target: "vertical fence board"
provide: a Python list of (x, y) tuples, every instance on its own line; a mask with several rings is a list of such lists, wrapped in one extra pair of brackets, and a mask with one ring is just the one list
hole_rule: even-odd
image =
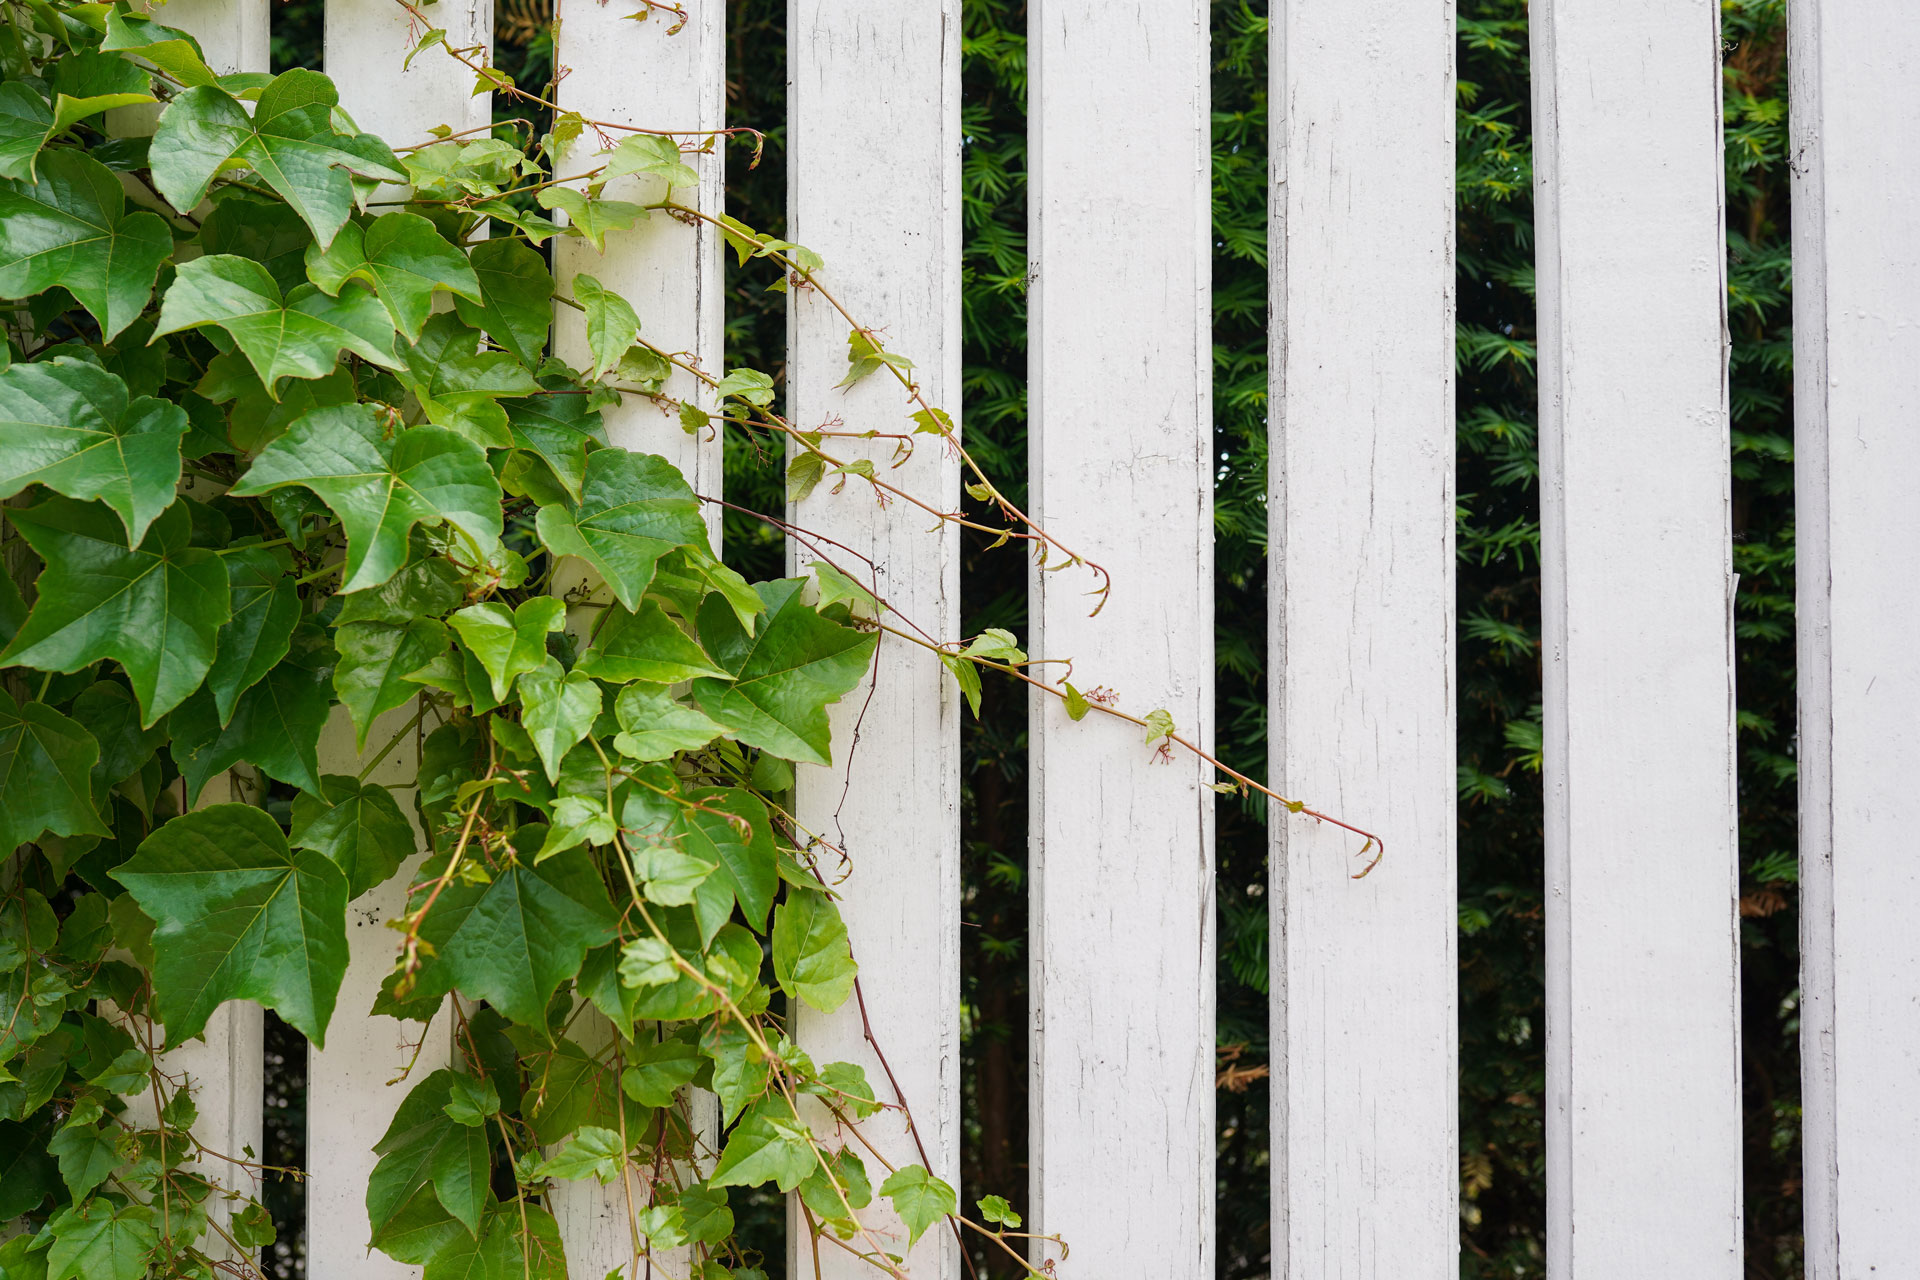
[[(957, 0), (902, 6), (891, 0), (794, 0), (789, 6), (789, 235), (827, 258), (821, 282), (889, 347), (918, 363), (912, 374), (927, 401), (960, 416), (959, 7)], [(915, 1134), (891, 1114), (868, 1122), (869, 1136), (895, 1165), (928, 1159), (936, 1176), (959, 1186), (959, 695), (933, 655), (901, 639), (882, 635), (872, 680), (833, 708), (834, 768), (800, 767), (795, 810), (802, 824), (846, 853), (816, 849), (820, 871), (837, 885), (856, 958), (878, 980), (864, 987), (865, 1011), (915, 1119)], [(869, 485), (855, 478), (839, 496), (824, 486), (790, 513), (796, 525), (844, 545), (789, 541), (790, 570), (800, 573), (823, 556), (877, 591), (901, 617), (941, 639), (959, 627), (958, 529), (933, 528), (925, 512), (898, 501), (880, 508)], [(788, 411), (798, 427), (911, 432), (914, 405), (884, 370), (845, 392), (835, 387), (847, 371), (849, 323), (819, 294), (801, 290), (791, 300)], [(959, 462), (938, 440), (923, 436), (909, 461), (890, 471), (894, 441), (829, 440), (834, 456), (871, 458), (886, 480), (943, 511), (958, 503)], [(797, 1008), (798, 1040), (816, 1062), (853, 1061), (862, 1065), (880, 1098), (894, 1101), (886, 1070), (865, 1044), (861, 1008), (852, 1000), (830, 1016)], [(961, 1265), (954, 1235), (943, 1226), (925, 1234), (906, 1261), (916, 1280), (953, 1280)], [(789, 1202), (789, 1275), (811, 1278), (814, 1258), (797, 1196)], [(883, 1200), (862, 1216), (877, 1240), (898, 1254), (906, 1237)], [(869, 1264), (827, 1246), (818, 1274), (851, 1279), (873, 1274)]]
[[(189, 1084), (200, 1117), (193, 1132), (209, 1149), (240, 1158), (243, 1151), (261, 1152), (264, 1126), (264, 1010), (253, 1001), (229, 1001), (215, 1011), (200, 1037), (156, 1056), (156, 1066), (176, 1088)], [(269, 69), (267, 0), (177, 0), (156, 16), (167, 25), (191, 34), (200, 44), (209, 67), (218, 74)], [(261, 1191), (259, 1177), (240, 1166), (209, 1157), (191, 1164), (221, 1186), (253, 1197)], [(152, 134), (159, 120), (159, 108), (144, 106), (114, 110), (107, 115), (109, 132), (124, 135)], [(232, 772), (206, 786), (195, 807), (231, 802), (252, 803), (258, 793), (237, 783)], [(127, 1098), (129, 1123), (147, 1128), (159, 1123), (150, 1092)], [(208, 1201), (209, 1220), (224, 1228), (231, 1215), (231, 1205), (216, 1198)], [(207, 1252), (218, 1260), (232, 1257), (229, 1247), (209, 1238)], [(158, 1044), (165, 1032), (154, 1023), (144, 1032)], [(190, 478), (182, 483), (182, 492), (192, 493), (195, 482)]]
[[(324, 1050), (310, 1049), (308, 1065), (308, 1268), (313, 1276), (351, 1275), (374, 1280), (400, 1280), (419, 1271), (368, 1249), (369, 1229), (364, 1195), (377, 1158), (373, 1150), (411, 1086), (452, 1059), (451, 1011), (426, 1024), (368, 1015), (383, 979), (393, 968), (399, 937), (384, 925), (405, 915), (408, 892), (426, 858), (424, 852), (405, 862), (390, 880), (354, 901), (348, 908), (350, 959)], [(424, 142), (435, 124), (462, 131), (487, 124), (491, 115), (491, 95), (472, 96), (474, 74), (441, 49), (428, 49), (403, 71), (405, 56), (425, 31), (396, 0), (328, 0), (325, 11), (324, 67), (339, 88), (342, 105), (359, 126), (399, 146)], [(440, 0), (431, 11), (451, 47), (491, 46), (491, 0)], [(363, 766), (345, 708), (336, 708), (318, 747), (322, 772), (357, 776)], [(419, 739), (416, 734), (383, 759), (368, 780), (393, 787), (416, 777)], [(376, 752), (411, 720), (412, 708), (401, 708), (378, 719), (367, 736), (368, 753)], [(417, 825), (411, 788), (396, 788), (395, 799)]]
[[(590, 122), (555, 172), (565, 177), (593, 167), (592, 154), (628, 135), (620, 126), (693, 132), (724, 128), (725, 7), (718, 2), (686, 6), (691, 17), (675, 31), (669, 14), (635, 22), (633, 6), (582, 3), (564, 7), (556, 57), (570, 72), (560, 84), (558, 103)], [(574, 273), (589, 273), (635, 306), (644, 339), (718, 377), (723, 355), (724, 286), (720, 239), (710, 224), (690, 226), (657, 211), (634, 228), (608, 234), (604, 255), (578, 237), (553, 240), (555, 272), (563, 296)], [(685, 1248), (658, 1251), (659, 1271), (634, 1259), (626, 1188), (586, 1182), (557, 1183), (551, 1200), (573, 1276), (596, 1280), (616, 1268), (625, 1276), (685, 1274), (691, 1258)], [(718, 498), (722, 490), (722, 453), (717, 435), (687, 436), (675, 415), (643, 397), (629, 396), (624, 404), (603, 410), (608, 440), (619, 447), (663, 456), (683, 471), (697, 493)], [(702, 176), (698, 189), (675, 189), (674, 199), (714, 216), (723, 209), (724, 145), (715, 139), (712, 154), (687, 158)], [(555, 307), (555, 350), (577, 368), (590, 364), (582, 313), (564, 304)], [(628, 176), (606, 184), (606, 197), (649, 204), (669, 194), (657, 178)], [(664, 387), (667, 395), (714, 409), (714, 398), (694, 376), (677, 369)], [(711, 1142), (715, 1116), (710, 1095), (695, 1095), (694, 1128)], [(582, 1040), (612, 1032), (589, 1010)], [(714, 544), (719, 547), (720, 509), (711, 505), (704, 511)], [(682, 145), (697, 144), (699, 137), (681, 136)]]
[[(1078, 687), (1109, 686), (1135, 716), (1163, 707), (1192, 740), (1210, 746), (1213, 709), (1208, 6), (1200, 1), (1119, 8), (1093, 0), (1041, 0), (1029, 7), (1031, 506), (1048, 531), (1112, 571), (1112, 595), (1097, 618), (1086, 569), (1035, 573), (1029, 598), (1034, 656), (1070, 660)], [(1030, 718), (1032, 927), (1031, 1228), (1068, 1238), (1075, 1273), (1101, 1277), (1199, 1276), (1213, 1270), (1214, 923), (1211, 770), (1179, 748), (1160, 758), (1137, 727), (1094, 714), (1076, 725), (1052, 697), (1033, 695)]]
[(1453, 0), (1398, 0), (1375, 7), (1363, 23), (1340, 0), (1297, 0), (1275, 9), (1272, 55), (1272, 279), (1269, 714), (1271, 784), (1282, 794), (1383, 835), (1385, 860), (1363, 880), (1349, 879), (1377, 854), (1350, 832), (1275, 808), (1270, 821), (1275, 1277), (1452, 1277), (1458, 1252), (1453, 525)]
[(156, 8), (151, 15), (161, 23), (192, 34), (200, 44), (208, 67), (217, 75), (270, 70), (270, 9), (266, 0), (171, 0), (162, 8)]
[(1920, 805), (1912, 780), (1920, 764), (1920, 673), (1912, 654), (1920, 617), (1902, 549), (1920, 542), (1920, 438), (1914, 428), (1920, 401), (1920, 261), (1912, 239), (1920, 185), (1907, 152), (1920, 127), (1920, 33), (1907, 6), (1898, 3), (1836, 4), (1797, 0), (1790, 10), (1794, 192), (1795, 325), (1803, 991), (1802, 1054), (1808, 1275), (1818, 1280), (1899, 1273), (1912, 1265), (1913, 1204), (1920, 1189), (1920, 1097), (1912, 1088), (1920, 1063), (1920, 934), (1920, 866), (1912, 856)]
[[(634, 22), (631, 6), (582, 3), (564, 9), (557, 58), (572, 71), (560, 84), (559, 105), (596, 123), (683, 132), (724, 128), (725, 5), (710, 2), (687, 6), (691, 17), (676, 33), (667, 15)], [(604, 255), (579, 238), (554, 240), (555, 269), (563, 284), (574, 272), (586, 272), (633, 303), (644, 339), (672, 353), (684, 355), (718, 378), (723, 348), (724, 288), (720, 238), (709, 224), (692, 227), (657, 212), (631, 230), (609, 234)], [(613, 444), (666, 457), (683, 471), (698, 493), (718, 498), (722, 487), (722, 459), (718, 438), (686, 436), (675, 415), (640, 397), (629, 397), (624, 405), (604, 411), (608, 437)], [(702, 177), (698, 190), (675, 189), (674, 198), (711, 215), (722, 211), (723, 148), (716, 140), (713, 155), (688, 157)], [(565, 305), (556, 308), (556, 350), (572, 364), (588, 365), (583, 314)], [(591, 168), (591, 153), (629, 134), (613, 128), (602, 135), (590, 124), (559, 171), (565, 176)], [(650, 203), (667, 194), (657, 177), (627, 177), (606, 184), (606, 197)], [(690, 375), (677, 369), (664, 388), (667, 395), (714, 408), (711, 394)], [(705, 513), (718, 543), (718, 507)]]
[(1542, 485), (1547, 891), (1548, 1265), (1553, 1276), (1683, 1275), (1731, 1280), (1741, 1273), (1741, 1154), (1725, 332), (1725, 281), (1717, 5), (1710, 0), (1544, 0), (1533, 8)]

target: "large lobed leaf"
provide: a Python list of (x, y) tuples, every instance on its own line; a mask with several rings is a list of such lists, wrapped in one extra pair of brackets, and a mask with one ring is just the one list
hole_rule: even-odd
[(306, 486), (327, 503), (344, 526), (348, 542), (344, 591), (352, 592), (384, 583), (407, 561), (410, 533), (416, 524), (451, 524), (468, 536), (483, 557), (496, 549), (502, 529), (501, 492), (482, 450), (457, 434), (438, 427), (416, 427), (389, 434), (370, 407), (358, 404), (316, 409), (301, 418), (262, 452), (232, 493), (239, 496), (263, 494), (288, 485)]
[(191, 545), (191, 520), (184, 503), (168, 507), (135, 550), (127, 548), (120, 525), (103, 507), (55, 497), (35, 507), (8, 511), (10, 520), (47, 565), (38, 581), (38, 599), (24, 625), (0, 658), (0, 665), (23, 665), (46, 671), (72, 672), (106, 658), (122, 663), (141, 707), (143, 728), (178, 705), (201, 684), (213, 660), (218, 630), (230, 614), (228, 575), (215, 552)]
[(219, 1004), (231, 999), (257, 999), (321, 1047), (349, 956), (344, 919), (349, 885), (342, 870), (321, 853), (291, 849), (279, 827), (263, 810), (240, 804), (223, 804), (187, 813), (162, 826), (141, 843), (134, 857), (112, 873), (157, 924), (153, 935), (155, 1008), (171, 1046), (200, 1033)]
[[(0, 372), (0, 498), (11, 497), (32, 482), (42, 484), (73, 499), (104, 501), (122, 521), (129, 545), (138, 545), (152, 523), (173, 501), (181, 473), (180, 444), (189, 424), (181, 407), (149, 396), (131, 399), (125, 381), (98, 365), (66, 356), (46, 362), (14, 365)], [(4, 210), (0, 210), (0, 229), (6, 225)]]
[(26, 297), (64, 286), (100, 324), (103, 340), (111, 340), (141, 313), (151, 294), (160, 265), (173, 252), (173, 238), (163, 218), (149, 211), (125, 212), (125, 194), (118, 177), (103, 165), (77, 151), (60, 150), (41, 158), (37, 181), (0, 183), (0, 297)]
[(233, 96), (210, 84), (192, 88), (173, 100), (162, 117), (152, 145), (152, 172), (158, 190), (177, 210), (190, 211), (204, 199), (211, 181), (225, 166), (236, 165), (253, 170), (307, 221), (321, 247), (330, 246), (353, 208), (353, 174), (396, 184), (407, 181), (406, 171), (385, 143), (370, 135), (346, 133), (334, 128), (338, 94), (331, 80), (317, 72), (296, 68), (277, 77), (262, 93), (252, 114)]

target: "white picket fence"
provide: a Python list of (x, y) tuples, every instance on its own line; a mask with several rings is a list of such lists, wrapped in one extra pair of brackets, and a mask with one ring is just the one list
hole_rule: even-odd
[[(1718, 7), (1714, 0), (1533, 0), (1546, 680), (1549, 1272), (1556, 1277), (1737, 1280), (1742, 1271), (1736, 817)], [(1272, 825), (1275, 1277), (1452, 1277), (1457, 1268), (1452, 299), (1454, 59), (1453, 0), (1276, 0), (1273, 33), (1271, 753), (1274, 785), (1386, 833), (1387, 861), (1359, 882), (1349, 834), (1285, 814)], [(1792, 32), (1799, 453), (1807, 1241), (1815, 1278), (1920, 1275), (1911, 1217), (1920, 1189), (1920, 624), (1908, 561), (1920, 540), (1920, 169), (1920, 13), (1906, 0), (1793, 0)], [(1118, 689), (1130, 708), (1165, 707), (1205, 745), (1212, 715), (1208, 4), (1030, 0), (1031, 476), (1038, 519), (1113, 570), (1112, 601), (1096, 619), (1072, 574), (1035, 576), (1030, 646)], [(1213, 821), (1209, 771), (1188, 756), (1158, 763), (1129, 725), (1070, 721), (1040, 697), (1032, 705), (1032, 1228), (1072, 1242), (1065, 1275), (1110, 1280), (1209, 1277), (1214, 1269)], [(928, 399), (960, 415), (960, 0), (790, 0), (790, 235), (825, 255), (834, 287), (917, 365)], [(935, 1173), (956, 1182), (959, 1162), (959, 700), (926, 655), (886, 642), (850, 790), (820, 773), (800, 780), (802, 819), (834, 814), (856, 864), (845, 905), (869, 1005)], [(385, 1085), (423, 1039), (419, 1071), (449, 1055), (447, 1031), (358, 1018), (391, 960), (386, 899), (355, 912), (354, 963), (326, 1049), (310, 1060), (309, 1270), (317, 1280), (411, 1274), (365, 1249), (364, 1183), (399, 1091)], [(677, 35), (630, 0), (570, 0), (561, 16), (562, 104), (600, 118), (697, 131), (723, 124), (724, 4), (697, 0)], [(329, 0), (324, 64), (360, 125), (401, 144), (489, 118), (469, 72), (431, 51), (402, 72), (409, 18), (392, 0)], [(652, 340), (720, 367), (724, 290), (714, 235), (665, 222), (562, 257), (631, 297)], [(913, 510), (818, 494), (796, 518), (876, 558), (890, 596), (931, 632), (957, 634), (958, 545)], [(841, 395), (845, 322), (804, 296), (791, 309), (788, 389), (795, 418), (887, 422), (901, 410), (875, 381)], [(235, 1147), (259, 1131), (259, 1019), (231, 1018), (190, 1049), (204, 1095), (225, 1096)], [(268, 0), (171, 0), (165, 20), (196, 32), (219, 71), (265, 68)], [(615, 442), (671, 456), (707, 494), (721, 489), (720, 450), (639, 405), (609, 415)], [(626, 1227), (586, 1190), (560, 1207), (575, 1276), (596, 1279), (627, 1258)], [(800, 1021), (815, 1056), (866, 1060), (858, 1009)], [(429, 12), (452, 46), (489, 43), (491, 0), (436, 0)], [(957, 503), (957, 466), (928, 448), (894, 480), (941, 507)], [(928, 1280), (962, 1274), (952, 1237), (930, 1231), (909, 1261)], [(718, 164), (703, 158), (702, 207), (722, 207)], [(898, 1129), (875, 1140), (910, 1159), (914, 1138)], [(561, 311), (562, 351), (583, 339)]]

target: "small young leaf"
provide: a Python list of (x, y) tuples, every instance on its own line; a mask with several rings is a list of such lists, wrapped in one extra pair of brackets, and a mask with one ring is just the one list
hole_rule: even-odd
[(929, 1226), (957, 1210), (957, 1196), (952, 1187), (932, 1175), (922, 1165), (905, 1165), (888, 1177), (881, 1187), (881, 1194), (890, 1199), (896, 1212), (909, 1229), (909, 1244), (914, 1243)]

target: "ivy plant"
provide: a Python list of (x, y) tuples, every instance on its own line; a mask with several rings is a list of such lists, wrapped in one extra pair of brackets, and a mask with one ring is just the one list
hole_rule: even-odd
[[(194, 1136), (199, 1090), (165, 1063), (227, 1000), (255, 1000), (321, 1047), (340, 1018), (451, 1016), (458, 1050), (447, 1067), (410, 1072), (365, 1194), (370, 1245), (433, 1276), (565, 1276), (551, 1196), (567, 1180), (628, 1186), (635, 1259), (684, 1248), (700, 1280), (763, 1275), (734, 1238), (730, 1191), (769, 1185), (797, 1194), (815, 1231), (897, 1276), (905, 1246), (958, 1211), (955, 1192), (920, 1164), (871, 1170), (853, 1127), (898, 1102), (848, 1062), (815, 1062), (791, 1040), (787, 1009), (841, 1007), (859, 978), (832, 888), (815, 871), (816, 841), (785, 806), (796, 765), (834, 762), (826, 709), (863, 681), (876, 646), (878, 601), (829, 564), (800, 577), (748, 583), (714, 556), (700, 499), (668, 459), (609, 444), (601, 410), (635, 395), (663, 405), (663, 434), (776, 421), (767, 376), (744, 368), (713, 377), (642, 340), (634, 305), (588, 275), (557, 283), (542, 246), (559, 235), (603, 241), (647, 217), (689, 216), (672, 199), (709, 141), (600, 130), (585, 186), (555, 184), (556, 157), (590, 155), (579, 117), (396, 149), (358, 128), (323, 74), (214, 75), (193, 38), (122, 4), (12, 0), (0, 38), (0, 472), (6, 573), (0, 577), (0, 1211), (24, 1228), (0, 1247), (5, 1280), (101, 1280), (253, 1273), (273, 1223), (238, 1191), (265, 1171), (250, 1152), (211, 1151)], [(352, 904), (398, 879), (393, 966), (372, 1010), (340, 1003)], [(549, 318), (555, 302), (585, 311), (589, 368), (556, 357)], [(806, 272), (818, 259), (731, 222), (735, 250)], [(601, 183), (634, 172), (662, 178), (667, 196), (645, 207), (604, 198)], [(907, 1232), (879, 1240), (856, 1216), (877, 1197), (890, 1200)], [(874, 342), (855, 340), (849, 376), (909, 366)], [(664, 394), (676, 362), (713, 388), (705, 409)], [(329, 721), (344, 721), (360, 754), (348, 764), (319, 745)], [(817, 451), (800, 476), (878, 477)], [(403, 787), (371, 780), (396, 750), (418, 765)], [(150, 138), (108, 127), (118, 107), (149, 112)], [(718, 1097), (719, 1128), (695, 1121), (694, 1090)]]

